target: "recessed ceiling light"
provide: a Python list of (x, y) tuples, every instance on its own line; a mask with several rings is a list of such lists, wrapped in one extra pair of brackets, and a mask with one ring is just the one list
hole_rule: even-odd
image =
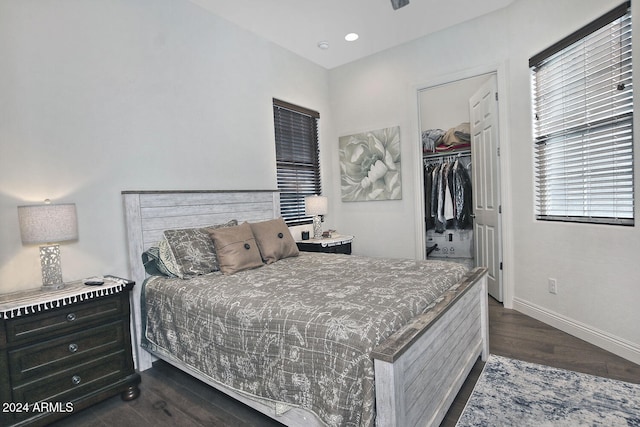
[(360, 36), (356, 33), (350, 33), (346, 35), (345, 38), (346, 41), (354, 41), (358, 39), (359, 37)]
[(325, 50), (329, 48), (329, 43), (326, 41), (319, 41), (317, 45), (319, 49)]

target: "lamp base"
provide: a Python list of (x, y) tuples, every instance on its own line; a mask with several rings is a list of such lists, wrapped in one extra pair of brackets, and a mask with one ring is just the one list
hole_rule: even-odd
[(43, 284), (40, 289), (42, 290), (40, 291), (51, 291), (63, 289), (65, 286), (65, 284), (63, 283), (59, 283), (55, 284)]
[(313, 225), (314, 239), (318, 239), (322, 238), (322, 225), (321, 216), (317, 215), (313, 217)]
[(40, 289), (45, 290), (55, 290), (64, 288), (64, 286), (61, 269), (59, 245), (40, 246), (40, 255), (42, 278), (43, 287)]

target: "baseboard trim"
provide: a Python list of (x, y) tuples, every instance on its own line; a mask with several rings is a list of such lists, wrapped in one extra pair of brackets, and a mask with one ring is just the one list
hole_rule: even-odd
[(513, 299), (513, 309), (552, 326), (560, 330), (590, 343), (635, 363), (640, 365), (640, 346), (587, 325), (554, 312), (522, 299), (515, 297)]

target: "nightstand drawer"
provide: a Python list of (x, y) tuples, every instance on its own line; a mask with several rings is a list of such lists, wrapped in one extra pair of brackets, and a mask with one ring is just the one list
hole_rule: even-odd
[(94, 301), (86, 303), (76, 304), (64, 308), (51, 311), (47, 311), (39, 314), (12, 319), (6, 322), (7, 330), (7, 340), (9, 343), (21, 340), (25, 340), (42, 335), (50, 336), (59, 333), (72, 329), (77, 330), (87, 326), (92, 323), (105, 319), (111, 316), (122, 316), (124, 312), (121, 298), (106, 298), (98, 301)]
[(135, 372), (132, 356), (130, 325), (130, 292), (136, 283), (106, 275), (103, 286), (87, 286), (81, 281), (67, 283), (63, 289), (47, 292), (36, 290), (0, 295), (0, 401), (33, 405), (40, 404), (39, 409), (25, 412), (0, 412), (0, 426), (44, 426), (68, 415), (70, 410), (76, 412), (117, 394), (127, 401), (136, 399), (139, 394), (140, 375)]
[(300, 251), (310, 252), (333, 253), (350, 255), (352, 252), (352, 242), (355, 236), (349, 235), (333, 235), (332, 237), (316, 239), (312, 239), (301, 241), (296, 241), (297, 246)]
[(351, 255), (351, 243), (344, 243), (340, 245), (330, 246), (323, 246), (311, 243), (297, 242), (298, 246), (298, 249), (304, 252), (323, 252), (329, 254), (344, 254)]
[(108, 324), (54, 339), (23, 347), (9, 352), (11, 375), (14, 381), (14, 386), (18, 386), (32, 378), (41, 378), (75, 365), (86, 359), (93, 359), (121, 348), (125, 345), (124, 340), (124, 323), (120, 320)]
[(337, 245), (329, 246), (323, 246), (319, 244), (308, 243), (304, 242), (296, 242), (300, 251), (311, 252), (334, 253), (350, 255), (352, 251), (351, 242)]
[(131, 369), (127, 366), (125, 350), (119, 350), (107, 355), (96, 358), (65, 370), (13, 388), (13, 398), (15, 402), (28, 402), (32, 403), (44, 401), (55, 402), (70, 402), (87, 394), (109, 385), (116, 381), (125, 377), (131, 373)]

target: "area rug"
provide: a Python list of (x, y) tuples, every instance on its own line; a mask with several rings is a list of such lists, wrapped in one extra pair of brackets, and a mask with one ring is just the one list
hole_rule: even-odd
[(525, 362), (498, 356), (490, 355), (458, 422), (456, 427), (475, 426), (486, 427), (509, 426), (635, 426), (640, 427), (640, 385)]

